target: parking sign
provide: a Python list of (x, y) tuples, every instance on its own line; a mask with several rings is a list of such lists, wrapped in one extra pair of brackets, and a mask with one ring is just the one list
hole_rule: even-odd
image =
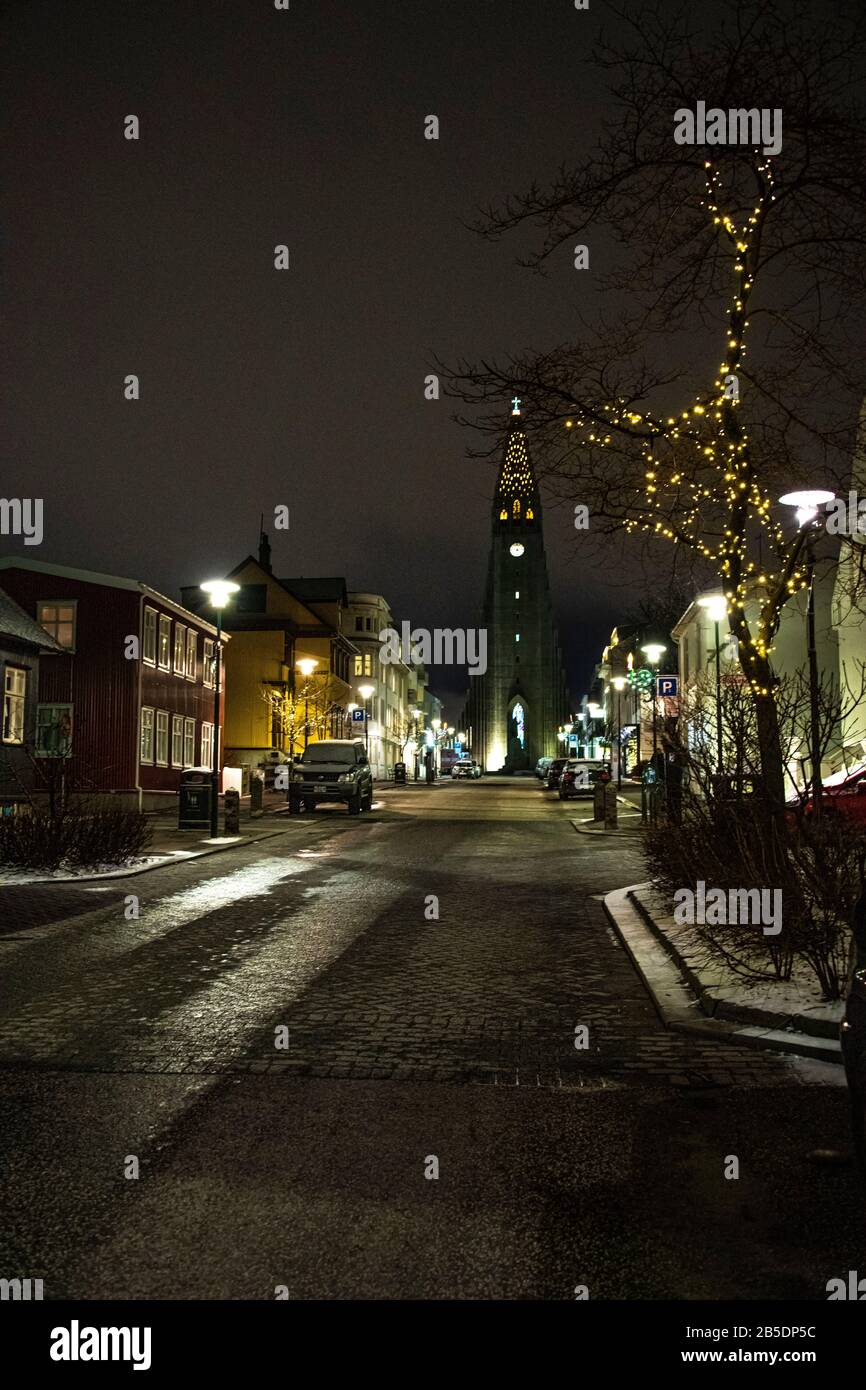
[(678, 676), (674, 675), (657, 676), (657, 698), (678, 697)]
[(364, 710), (359, 708), (352, 711), (352, 722), (364, 722), (365, 713)]

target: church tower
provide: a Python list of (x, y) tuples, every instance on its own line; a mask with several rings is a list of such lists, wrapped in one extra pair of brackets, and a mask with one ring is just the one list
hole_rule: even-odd
[(541, 501), (525, 435), (519, 400), (515, 398), (492, 505), (492, 537), (482, 621), (487, 631), (487, 672), (471, 678), (465, 718), (473, 755), (488, 772), (533, 769), (540, 756), (555, 756), (558, 750), (558, 729), (570, 716), (560, 649), (554, 625), (543, 540)]

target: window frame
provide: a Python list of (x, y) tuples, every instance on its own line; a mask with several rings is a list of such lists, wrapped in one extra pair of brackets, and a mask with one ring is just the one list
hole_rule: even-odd
[[(139, 729), (139, 765), (154, 766), (155, 739), (155, 708), (148, 706), (142, 706), (140, 710)], [(144, 756), (144, 737), (146, 724), (145, 717), (150, 714), (149, 728), (150, 740), (150, 757)]]
[(173, 668), (174, 674), (184, 677), (186, 673), (186, 625), (175, 620), (172, 646), (173, 650)]
[[(170, 727), (169, 720), (170, 711), (157, 709), (155, 720), (154, 765), (166, 769), (169, 765), (169, 731)], [(160, 756), (160, 743), (164, 741), (164, 756)]]
[[(77, 634), (77, 610), (78, 600), (73, 598), (66, 599), (36, 599), (36, 620), (54, 639), (62, 647), (64, 652), (74, 654), (76, 650)], [(43, 622), (41, 614), (43, 608), (70, 608), (72, 612), (71, 624), (72, 628), (72, 638), (69, 646), (61, 641), (56, 631), (59, 622), (55, 621), (54, 630)]]
[[(200, 758), (200, 766), (204, 768), (212, 769), (214, 764), (213, 750), (214, 746), (213, 733), (214, 727), (213, 723), (206, 721), (202, 721), (201, 729)], [(209, 755), (207, 759), (205, 757), (205, 749), (206, 741), (210, 743)], [(205, 736), (208, 734), (209, 738)]]
[[(156, 667), (158, 651), (158, 627), (157, 623), (158, 611), (150, 605), (145, 605), (142, 622), (142, 662), (149, 666)], [(152, 632), (152, 654), (148, 654), (148, 632)], [(152, 624), (148, 622), (151, 615), (153, 620)]]
[(187, 627), (186, 636), (186, 678), (193, 681), (197, 680), (198, 650), (198, 631), (191, 627)]
[(215, 639), (211, 638), (205, 638), (203, 646), (203, 659), (202, 682), (205, 687), (213, 689), (214, 683), (214, 665)]
[[(172, 667), (172, 621), (169, 615), (158, 613), (157, 663), (158, 669), (170, 672)], [(162, 655), (163, 634), (164, 629), (166, 634), (166, 658), (163, 662)]]
[(171, 767), (176, 768), (181, 768), (185, 766), (183, 759), (184, 745), (184, 716), (175, 712), (172, 716), (171, 731)]
[[(34, 757), (56, 757), (67, 758), (72, 756), (74, 733), (73, 704), (69, 702), (55, 701), (42, 701), (37, 703), (34, 749)], [(65, 710), (69, 713), (70, 730), (68, 746), (64, 752), (58, 753), (48, 751), (40, 747), (40, 728), (44, 726), (40, 716), (44, 710)]]
[[(2, 725), (0, 725), (0, 742), (7, 746), (22, 747), (26, 741), (27, 721), (28, 677), (30, 673), (29, 669), (12, 662), (5, 662), (3, 668), (3, 692)], [(7, 737), (6, 731), (7, 721), (7, 707), (10, 707), (10, 702), (14, 702), (16, 708), (20, 705), (20, 737)], [(9, 673), (22, 676), (20, 693), (9, 688)]]
[(183, 748), (184, 752), (184, 766), (196, 766), (196, 718), (185, 715), (184, 720)]

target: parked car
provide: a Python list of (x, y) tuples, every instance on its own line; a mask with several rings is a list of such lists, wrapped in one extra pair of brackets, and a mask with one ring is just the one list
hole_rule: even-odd
[(551, 760), (547, 773), (546, 782), (546, 789), (550, 790), (554, 790), (558, 787), (560, 776), (566, 764), (569, 760), (565, 758), (557, 758)]
[(373, 796), (373, 780), (363, 743), (351, 740), (324, 740), (311, 743), (293, 766), (290, 787), (290, 810), (297, 813), (302, 808), (310, 812), (322, 801), (342, 802), (346, 805), (349, 814), (356, 815), (371, 808)]
[[(822, 786), (821, 810), (823, 814), (831, 815), (836, 814), (857, 822), (866, 823), (866, 768), (861, 768), (841, 781)], [(813, 800), (811, 796), (801, 806), (801, 813), (809, 818), (813, 813)]]
[(535, 769), (535, 774), (542, 782), (546, 781), (548, 772), (553, 759), (549, 757), (542, 757), (538, 759)]
[(597, 760), (581, 759), (574, 758), (568, 760), (562, 771), (558, 785), (560, 800), (586, 796), (591, 797), (599, 780), (610, 780), (610, 769), (608, 764)]
[(452, 779), (473, 779), (480, 778), (481, 774), (481, 768), (474, 760), (464, 759), (452, 765), (451, 774)]

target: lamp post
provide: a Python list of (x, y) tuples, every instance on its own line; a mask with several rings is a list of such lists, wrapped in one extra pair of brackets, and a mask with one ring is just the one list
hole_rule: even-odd
[(214, 690), (211, 785), (210, 832), (211, 838), (216, 838), (218, 833), (219, 757), (222, 749), (218, 747), (220, 720), (222, 611), (234, 593), (238, 592), (240, 587), (237, 583), (227, 580), (214, 580), (205, 582), (199, 587), (208, 595), (217, 615), (217, 634), (214, 664)]
[(366, 684), (358, 687), (358, 692), (364, 702), (365, 720), (364, 719), (365, 731), (365, 752), (369, 761), (369, 714), (368, 703), (376, 688), (370, 684)]
[(823, 489), (789, 492), (778, 499), (781, 504), (793, 506), (796, 510), (798, 527), (804, 532), (807, 558), (807, 633), (810, 699), (810, 756), (812, 772), (812, 798), (813, 814), (820, 818), (822, 811), (821, 746), (819, 692), (815, 623), (814, 584), (814, 545), (815, 523), (821, 507), (834, 499), (835, 494)]
[(622, 676), (615, 676), (611, 683), (616, 693), (617, 722), (616, 727), (617, 769), (617, 787), (621, 792), (622, 784), (622, 751), (621, 734), (622, 730), (621, 715), (621, 694), (626, 685), (626, 678)]
[(304, 752), (306, 753), (309, 742), (309, 680), (318, 664), (318, 660), (311, 658), (301, 658), (295, 663), (305, 680), (304, 694), (305, 700)]
[(723, 762), (722, 711), (720, 657), (720, 623), (728, 615), (728, 606), (724, 594), (715, 594), (698, 598), (698, 605), (703, 608), (714, 624), (715, 644), (716, 726), (717, 756), (717, 774), (720, 779), (724, 771)]
[[(642, 646), (641, 650), (647, 658), (653, 672), (652, 687), (652, 729), (653, 751), (652, 765), (657, 779), (657, 700), (656, 669), (662, 656), (667, 649), (664, 644), (651, 642)], [(657, 822), (658, 794), (654, 784), (650, 790), (650, 818), (653, 825)], [(642, 819), (645, 820), (644, 809), (642, 805)]]

